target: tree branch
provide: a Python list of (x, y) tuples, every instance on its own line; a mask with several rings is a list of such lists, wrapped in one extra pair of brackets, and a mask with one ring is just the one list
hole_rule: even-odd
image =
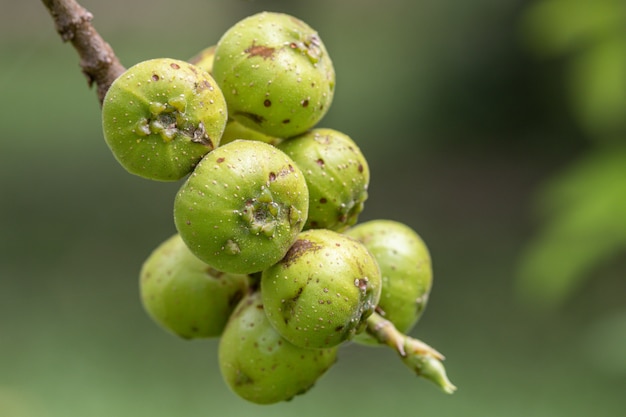
[(98, 98), (101, 105), (107, 91), (114, 80), (126, 70), (116, 56), (109, 44), (105, 42), (92, 25), (91, 22), (93, 15), (74, 0), (41, 0), (49, 11), (55, 23), (56, 29), (64, 42), (71, 42), (80, 57), (80, 65), (90, 87), (96, 84)]

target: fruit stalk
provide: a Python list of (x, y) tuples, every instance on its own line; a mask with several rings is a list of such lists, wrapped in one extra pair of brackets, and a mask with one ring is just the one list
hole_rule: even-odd
[(74, 0), (41, 0), (54, 20), (57, 31), (64, 42), (70, 41), (80, 58), (80, 65), (90, 87), (96, 84), (98, 98), (101, 105), (109, 87), (116, 78), (123, 73), (125, 69), (118, 59), (110, 45), (100, 36), (91, 23), (93, 15)]
[(381, 344), (388, 346), (396, 351), (404, 364), (416, 373), (417, 375), (429, 380), (437, 385), (446, 393), (451, 394), (456, 390), (456, 386), (453, 385), (448, 378), (444, 367), (441, 361), (444, 360), (444, 356), (439, 352), (425, 343), (419, 340), (406, 335), (397, 330), (391, 321), (385, 319), (377, 313), (373, 313), (367, 320), (367, 324), (366, 331), (372, 336)]

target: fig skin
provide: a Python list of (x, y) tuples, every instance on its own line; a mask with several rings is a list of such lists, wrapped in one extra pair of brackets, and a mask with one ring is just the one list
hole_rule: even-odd
[(145, 178), (162, 181), (176, 181), (189, 174), (204, 155), (219, 145), (227, 119), (226, 101), (218, 85), (208, 73), (187, 62), (166, 58), (157, 58), (138, 63), (127, 70), (113, 82), (103, 101), (102, 120), (104, 139), (118, 161), (128, 172)]
[(250, 283), (249, 276), (219, 272), (205, 264), (190, 252), (177, 233), (166, 240), (153, 250), (143, 264), (140, 273), (140, 294), (143, 307), (150, 317), (162, 328), (186, 339), (219, 337), (230, 315), (238, 303), (248, 291)]
[(238, 139), (249, 140), (254, 140), (270, 144), (274, 146), (280, 143), (282, 139), (270, 136), (253, 129), (247, 127), (233, 119), (229, 119), (227, 123), (219, 145), (224, 145)]
[(237, 140), (218, 148), (205, 156), (179, 190), (174, 200), (174, 218), (176, 227), (182, 238), (193, 253), (209, 265), (220, 271), (247, 274), (261, 271), (281, 259), (295, 240), (305, 223), (308, 211), (308, 191), (304, 177), (298, 167), (286, 154), (272, 146), (258, 141)]
[(327, 112), (332, 102), (335, 85), (335, 70), (327, 51), (317, 32), (301, 20), (283, 13), (261, 12), (239, 21), (223, 34), (217, 44), (213, 66), (213, 76), (220, 86), (228, 103), (229, 115), (246, 126), (271, 136), (285, 138), (303, 133), (318, 123)]
[[(432, 286), (433, 277), (431, 256), (426, 245), (420, 236), (410, 227), (397, 221), (382, 219), (378, 219), (362, 223), (346, 231), (345, 234), (360, 241), (373, 255), (380, 268), (382, 280), (382, 291), (378, 307), (384, 318), (392, 322), (399, 331), (405, 333), (409, 332), (415, 325), (425, 309)], [(372, 337), (364, 333), (354, 341), (369, 343), (375, 343)]]
[(263, 271), (261, 278), (261, 291), (266, 314), (269, 320), (279, 333), (293, 344), (308, 348), (322, 348), (336, 346), (352, 338), (364, 329), (366, 319), (372, 314), (379, 300), (381, 291), (381, 280), (379, 268), (373, 257), (361, 243), (349, 237), (336, 232), (324, 229), (312, 229), (300, 233), (297, 239), (281, 261)]
[(214, 59), (215, 55), (216, 45), (212, 45), (205, 48), (188, 60), (190, 63), (202, 69), (210, 74), (212, 74)]
[(309, 190), (309, 214), (304, 229), (320, 228), (341, 231), (356, 223), (367, 199), (370, 174), (368, 163), (357, 145), (348, 135), (332, 129), (324, 128), (316, 128), (296, 137), (284, 141), (276, 146), (294, 160), (305, 176)]
[(248, 401), (259, 404), (269, 404), (291, 400), (294, 396), (303, 394), (313, 387), (316, 381), (336, 362), (338, 348), (316, 349), (309, 349), (298, 347), (288, 342), (271, 326), (265, 314), (260, 292), (250, 294), (240, 302), (230, 319), (219, 342), (218, 355), (220, 370), (224, 380), (233, 392)]

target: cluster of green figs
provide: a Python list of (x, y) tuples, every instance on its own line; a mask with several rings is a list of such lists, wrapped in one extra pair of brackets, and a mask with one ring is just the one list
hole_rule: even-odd
[(345, 133), (316, 126), (331, 106), (335, 85), (335, 73), (331, 59), (317, 32), (300, 20), (287, 14), (264, 12), (243, 19), (225, 32), (218, 42), (188, 61), (167, 58), (147, 60), (131, 67), (111, 85), (102, 106), (103, 135), (114, 156), (129, 173), (156, 181), (182, 181), (172, 209), (177, 233), (158, 245), (145, 260), (140, 273), (141, 300), (148, 315), (165, 330), (186, 339), (219, 338), (219, 367), (226, 384), (242, 398), (261, 405), (285, 401), (305, 392), (336, 362), (339, 348), (350, 341), (370, 346), (385, 343), (377, 333), (373, 317), (382, 318), (400, 332), (407, 332), (415, 325), (426, 304), (432, 282), (431, 258), (423, 241), (409, 226), (388, 219), (357, 223), (368, 195), (369, 167), (357, 144)]

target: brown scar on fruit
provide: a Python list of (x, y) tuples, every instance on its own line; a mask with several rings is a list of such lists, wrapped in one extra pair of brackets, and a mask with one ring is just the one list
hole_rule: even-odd
[(305, 253), (309, 251), (316, 251), (322, 248), (322, 246), (309, 240), (303, 239), (298, 239), (290, 248), (285, 256), (281, 262), (284, 267), (288, 267), (296, 261)]
[(261, 56), (264, 60), (273, 57), (275, 50), (275, 48), (270, 47), (261, 45), (257, 45), (253, 42), (251, 46), (244, 50), (248, 55), (248, 59), (257, 56)]

